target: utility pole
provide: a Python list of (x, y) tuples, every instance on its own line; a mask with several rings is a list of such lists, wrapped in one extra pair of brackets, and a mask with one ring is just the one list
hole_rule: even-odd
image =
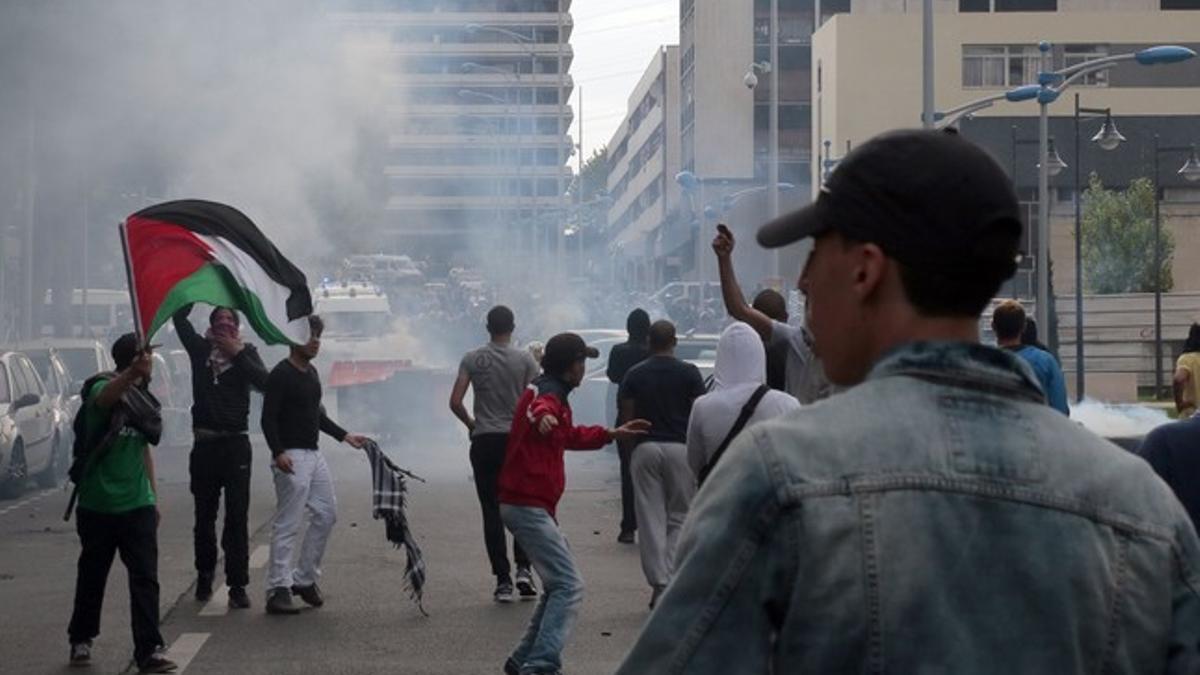
[[(781, 64), (779, 58), (779, 0), (771, 0), (770, 13), (770, 48), (769, 61), (771, 65), (770, 75), (768, 184), (768, 220), (774, 220), (780, 216), (779, 168), (779, 111), (780, 93), (779, 88)], [(771, 275), (775, 278), (780, 277), (780, 252), (777, 247), (771, 254)]]
[(922, 30), (923, 50), (923, 109), (922, 118), (923, 128), (932, 129), (934, 125), (935, 104), (934, 99), (934, 57), (933, 32), (934, 28), (933, 5), (933, 0), (923, 0)]

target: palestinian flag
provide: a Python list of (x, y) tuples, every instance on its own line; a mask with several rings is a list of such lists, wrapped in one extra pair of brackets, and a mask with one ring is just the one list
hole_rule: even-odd
[(130, 281), (140, 330), (147, 342), (179, 309), (196, 302), (239, 309), (259, 336), (269, 344), (304, 344), (309, 338), (307, 316), (312, 313), (312, 302), (305, 275), (279, 252), (250, 219), (231, 206), (200, 200), (179, 200), (151, 206), (128, 217), (122, 227)]

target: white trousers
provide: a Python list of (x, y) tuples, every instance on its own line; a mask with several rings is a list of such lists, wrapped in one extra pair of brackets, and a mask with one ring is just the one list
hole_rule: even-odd
[(634, 489), (639, 543), (643, 570), (650, 587), (667, 586), (674, 571), (674, 554), (680, 532), (696, 490), (694, 477), (688, 464), (686, 445), (676, 443), (642, 442), (633, 450), (631, 471)]
[[(330, 535), (336, 520), (336, 501), (331, 474), (323, 454), (318, 451), (292, 449), (284, 452), (292, 460), (293, 472), (289, 475), (273, 465), (272, 470), (277, 500), (277, 509), (273, 525), (267, 574), (267, 590), (290, 587), (294, 585), (306, 586), (316, 583), (320, 576), (320, 565)], [(309, 517), (309, 527), (300, 548), (299, 558), (294, 568), (292, 561), (306, 512)]]

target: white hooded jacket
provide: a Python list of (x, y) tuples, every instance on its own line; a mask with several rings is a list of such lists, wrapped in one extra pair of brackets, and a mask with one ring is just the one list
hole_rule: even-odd
[[(712, 391), (696, 400), (693, 406), (688, 426), (687, 445), (689, 467), (697, 477), (732, 428), (742, 409), (758, 387), (766, 382), (766, 355), (762, 340), (752, 327), (742, 322), (734, 322), (723, 331), (718, 342)], [(747, 422), (747, 426), (799, 409), (801, 404), (793, 397), (783, 392), (773, 390), (766, 393)]]

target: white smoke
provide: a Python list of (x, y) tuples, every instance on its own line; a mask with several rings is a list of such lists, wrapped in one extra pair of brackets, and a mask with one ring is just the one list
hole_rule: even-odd
[(1162, 410), (1136, 405), (1116, 405), (1103, 403), (1086, 397), (1083, 402), (1071, 408), (1071, 419), (1078, 422), (1091, 431), (1105, 438), (1136, 438), (1143, 437), (1156, 428), (1171, 421), (1168, 415)]

